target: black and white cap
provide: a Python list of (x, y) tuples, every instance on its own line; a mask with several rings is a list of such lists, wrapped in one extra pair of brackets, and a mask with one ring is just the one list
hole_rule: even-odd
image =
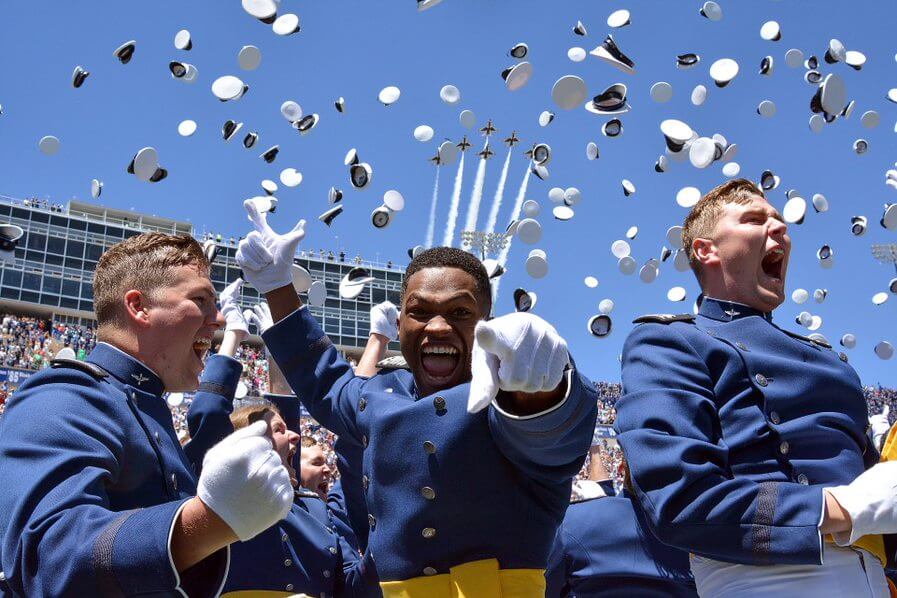
[(0, 250), (5, 251), (12, 251), (16, 248), (19, 241), (24, 235), (24, 230), (19, 226), (9, 223), (0, 224)]
[(316, 112), (305, 116), (292, 124), (293, 128), (299, 131), (300, 135), (304, 135), (311, 131), (319, 122), (319, 116)]
[(435, 6), (443, 0), (417, 0), (417, 6), (418, 12), (422, 12)]
[(532, 278), (537, 279), (543, 278), (548, 272), (548, 267), (547, 256), (544, 250), (538, 249), (534, 249), (530, 251), (525, 263), (525, 268), (527, 272)]
[(285, 13), (285, 14), (278, 16), (272, 24), (272, 29), (275, 34), (281, 36), (287, 36), (300, 31), (300, 21), (298, 16), (292, 13)]
[(843, 43), (836, 39), (831, 39), (828, 47), (824, 55), (825, 63), (832, 64), (845, 61), (847, 52), (846, 48)]
[(662, 133), (665, 139), (667, 146), (671, 152), (677, 153), (683, 150), (687, 142), (692, 139), (694, 133), (690, 126), (682, 121), (674, 119), (668, 119), (661, 122), (660, 127)]
[(332, 205), (343, 200), (343, 192), (335, 187), (331, 187), (327, 194), (327, 203)]
[(537, 296), (535, 292), (527, 291), (522, 288), (516, 288), (513, 295), (516, 312), (530, 312), (535, 306), (537, 302)]
[(216, 243), (213, 239), (207, 239), (202, 246), (204, 254), (210, 264), (213, 263), (218, 253), (218, 247)]
[(735, 60), (728, 58), (724, 58), (716, 61), (710, 66), (710, 75), (717, 87), (722, 88), (726, 87), (735, 77), (738, 73), (739, 69), (739, 65)]
[(176, 49), (186, 51), (191, 50), (193, 46), (191, 34), (188, 30), (182, 29), (175, 34), (174, 41), (174, 45)]
[(401, 95), (401, 92), (399, 88), (395, 86), (387, 86), (380, 90), (378, 94), (378, 101), (385, 106), (389, 106), (398, 101)]
[(284, 186), (292, 188), (297, 186), (303, 181), (303, 174), (296, 169), (291, 167), (282, 170), (279, 176), (280, 181)]
[(113, 55), (123, 64), (128, 64), (132, 58), (136, 48), (136, 40), (131, 40), (126, 42), (115, 49)]
[(827, 199), (824, 195), (818, 193), (813, 195), (812, 199), (812, 203), (815, 211), (819, 213), (828, 211), (829, 207), (829, 203)]
[(685, 69), (692, 68), (700, 62), (700, 55), (693, 53), (686, 53), (684, 54), (677, 55), (676, 66), (680, 69)]
[(245, 149), (250, 149), (258, 142), (259, 136), (257, 132), (249, 132), (243, 139), (243, 145)]
[(91, 183), (91, 195), (93, 199), (98, 199), (102, 193), (103, 185), (101, 181), (97, 179), (93, 179)]
[(650, 89), (650, 95), (653, 101), (660, 103), (667, 103), (672, 97), (673, 93), (673, 89), (670, 83), (663, 81), (655, 82)]
[(868, 151), (869, 147), (868, 141), (864, 139), (856, 139), (853, 144), (853, 148), (856, 154), (860, 155), (864, 154)]
[(526, 85), (532, 76), (533, 68), (530, 62), (524, 61), (503, 70), (501, 76), (505, 83), (508, 90), (515, 91)]
[(601, 115), (618, 115), (628, 112), (631, 108), (627, 101), (627, 86), (622, 83), (615, 83), (596, 96), (590, 101), (585, 104), (585, 109), (590, 112)]
[(303, 267), (298, 264), (294, 263), (291, 269), (291, 275), (293, 286), (297, 293), (303, 293), (308, 291), (313, 284), (313, 280), (309, 272)]
[(622, 134), (623, 130), (623, 125), (621, 120), (615, 118), (608, 121), (602, 125), (602, 134), (607, 137), (616, 137)]
[(308, 289), (307, 299), (310, 306), (317, 307), (323, 307), (325, 304), (327, 296), (327, 291), (325, 282), (321, 280), (313, 281)]
[(892, 358), (894, 354), (894, 347), (890, 342), (886, 341), (881, 341), (875, 345), (874, 350), (875, 354), (882, 360), (887, 360)]
[(865, 216), (853, 216), (851, 219), (851, 233), (855, 236), (860, 236), (864, 235), (867, 229), (868, 221)]
[(279, 152), (279, 145), (274, 145), (259, 156), (264, 161), (269, 164), (273, 162), (276, 158)]
[(269, 212), (274, 213), (276, 210), (278, 201), (277, 198), (269, 196), (256, 196), (247, 200), (243, 203), (249, 202), (253, 203), (259, 213)]
[(357, 298), (362, 292), (367, 284), (375, 279), (364, 267), (354, 267), (343, 277), (339, 285), (339, 293), (341, 298), (350, 300)]
[(774, 71), (774, 58), (771, 56), (765, 56), (761, 61), (759, 72), (760, 75), (771, 76)]
[(212, 85), (212, 92), (221, 102), (236, 100), (240, 99), (248, 90), (249, 86), (244, 84), (242, 80), (232, 75), (225, 75), (215, 80)]
[(257, 69), (261, 61), (261, 52), (259, 48), (253, 45), (247, 45), (242, 47), (238, 54), (238, 64), (242, 70), (251, 71)]
[[(528, 45), (525, 43), (517, 43), (509, 50), (508, 55), (516, 59), (523, 59), (527, 56), (528, 52)], [(448, 103), (454, 103), (453, 101)]]
[(339, 113), (343, 113), (345, 110), (345, 100), (341, 95), (334, 103), (335, 108)]
[(387, 227), (391, 223), (392, 211), (384, 205), (374, 209), (371, 215), (371, 220), (374, 227), (379, 229)]
[(86, 79), (90, 74), (90, 72), (85, 70), (80, 65), (75, 67), (72, 76), (72, 84), (75, 89), (80, 88), (83, 84)]
[(242, 0), (242, 7), (249, 15), (268, 24), (273, 23), (276, 17), (278, 3), (274, 0)]
[(292, 100), (288, 100), (283, 102), (280, 108), (282, 116), (291, 124), (301, 119), (303, 114), (301, 106), (296, 102)]
[(886, 229), (892, 231), (897, 230), (897, 203), (885, 205), (882, 217), (880, 221), (881, 226)]
[(766, 170), (761, 174), (760, 181), (760, 186), (763, 191), (768, 191), (773, 190), (778, 187), (781, 181), (780, 177), (770, 170)]
[(541, 113), (538, 120), (540, 126), (543, 127), (547, 126), (554, 120), (555, 114), (552, 112), (546, 110)]
[(704, 17), (712, 21), (718, 21), (722, 19), (722, 9), (718, 3), (713, 1), (706, 1), (703, 5), (699, 12)]
[(342, 213), (343, 209), (343, 204), (338, 202), (334, 207), (330, 208), (326, 211), (317, 217), (322, 222), (329, 227), (337, 216)]
[(237, 122), (233, 120), (227, 120), (222, 127), (222, 135), (225, 142), (230, 141), (243, 126), (242, 122)]
[(350, 181), (353, 187), (360, 190), (367, 188), (372, 178), (372, 167), (367, 163), (356, 163), (351, 165), (349, 169)]
[(612, 332), (612, 321), (609, 315), (603, 313), (590, 317), (587, 323), (587, 329), (590, 334), (596, 337), (601, 338), (607, 337)]
[[(447, 84), (440, 89), (440, 99), (447, 104), (452, 105), (457, 104), (461, 99), (461, 92), (455, 85)], [(525, 44), (517, 44), (521, 45), (525, 46)]]
[(162, 180), (167, 177), (167, 170), (159, 166), (158, 155), (154, 147), (144, 147), (137, 153), (131, 161), (127, 169), (128, 173), (133, 174), (140, 180), (147, 182), (157, 182)]
[(261, 181), (261, 186), (264, 192), (269, 196), (273, 196), (277, 192), (278, 188), (277, 184), (273, 181), (269, 179), (265, 179)]
[(612, 36), (608, 35), (602, 43), (591, 51), (590, 54), (611, 65), (627, 73), (631, 74), (635, 73), (635, 65), (634, 61), (623, 53), (616, 44)]
[(585, 26), (579, 19), (573, 29), (573, 34), (580, 36), (585, 36), (588, 34), (587, 30)]
[(778, 41), (782, 38), (780, 25), (775, 21), (767, 21), (761, 26), (760, 33), (761, 38), (767, 41)]

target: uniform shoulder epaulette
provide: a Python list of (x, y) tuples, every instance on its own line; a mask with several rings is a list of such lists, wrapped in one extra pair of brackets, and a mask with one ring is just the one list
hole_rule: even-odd
[(799, 334), (783, 328), (779, 328), (788, 335), (794, 338), (812, 343), (831, 350), (832, 346), (824, 340), (816, 338), (813, 338)]
[(86, 373), (99, 380), (101, 380), (109, 376), (108, 372), (99, 366), (91, 362), (72, 359), (59, 358), (51, 360), (50, 364), (52, 368), (61, 368), (65, 367), (79, 370)]
[(646, 323), (651, 323), (670, 324), (676, 322), (694, 322), (695, 318), (694, 314), (649, 314), (638, 317), (633, 320), (633, 324)]
[(403, 356), (399, 355), (398, 356), (388, 357), (379, 361), (376, 365), (377, 369), (393, 370), (402, 369), (411, 370), (407, 362)]

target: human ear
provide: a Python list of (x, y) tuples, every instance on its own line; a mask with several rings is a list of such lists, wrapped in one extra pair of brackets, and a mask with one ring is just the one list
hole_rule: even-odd
[(123, 301), (127, 320), (139, 326), (144, 327), (149, 325), (149, 313), (146, 297), (141, 291), (132, 289), (125, 293)]

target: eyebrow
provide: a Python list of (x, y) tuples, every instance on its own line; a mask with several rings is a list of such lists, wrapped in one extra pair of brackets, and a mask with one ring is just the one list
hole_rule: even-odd
[(469, 291), (464, 290), (456, 293), (447, 298), (432, 298), (417, 292), (410, 294), (406, 302), (409, 302), (415, 299), (426, 303), (443, 302), (449, 302), (461, 299), (469, 299), (476, 302), (476, 297)]

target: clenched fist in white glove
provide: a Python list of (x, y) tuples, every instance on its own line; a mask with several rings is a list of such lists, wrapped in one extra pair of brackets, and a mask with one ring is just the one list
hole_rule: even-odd
[(848, 485), (825, 489), (849, 514), (852, 522), (852, 528), (849, 534), (845, 532), (833, 534), (835, 541), (842, 546), (851, 544), (864, 535), (897, 533), (897, 460), (877, 464), (862, 474)]
[(292, 230), (285, 234), (281, 235), (273, 231), (267, 222), (267, 213), (260, 212), (256, 203), (251, 200), (245, 200), (244, 206), (255, 229), (243, 240), (239, 243), (236, 259), (250, 283), (262, 294), (292, 284), (292, 272), (293, 259), (299, 243), (305, 236), (305, 220), (300, 220)]
[(395, 305), (387, 300), (372, 307), (370, 311), (370, 334), (378, 334), (385, 337), (390, 341), (395, 341), (398, 337), (398, 311)]
[(561, 384), (565, 370), (570, 363), (566, 342), (551, 325), (534, 314), (522, 312), (517, 312), (486, 321), (481, 321), (477, 324), (472, 352), (472, 377), (467, 412), (475, 413), (488, 406), (496, 396), (499, 390), (532, 393), (553, 391)]
[(248, 327), (237, 302), (237, 297), (243, 284), (242, 278), (238, 278), (224, 289), (219, 296), (220, 310), (226, 321), (226, 331), (238, 331), (248, 335)]
[(205, 454), (197, 492), (198, 497), (230, 527), (242, 542), (250, 539), (286, 517), (293, 503), (294, 492), (289, 475), (267, 434), (268, 424), (263, 420), (230, 434)]
[(260, 302), (251, 309), (244, 310), (243, 315), (246, 321), (255, 325), (258, 329), (260, 334), (264, 332), (273, 325), (273, 319), (268, 305), (264, 302)]

